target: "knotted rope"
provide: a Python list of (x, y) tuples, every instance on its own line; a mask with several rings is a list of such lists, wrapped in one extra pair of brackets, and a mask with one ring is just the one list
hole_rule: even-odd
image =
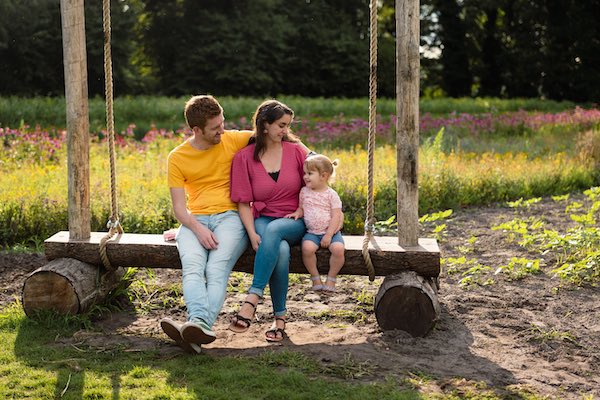
[(368, 168), (367, 191), (367, 204), (365, 224), (364, 226), (365, 234), (363, 241), (362, 253), (369, 275), (369, 281), (375, 280), (375, 273), (371, 258), (368, 249), (369, 243), (372, 239), (374, 226), (374, 171), (374, 151), (376, 127), (376, 111), (377, 89), (377, 0), (371, 0), (370, 5), (370, 68), (369, 91), (369, 119), (368, 142)]
[(103, 20), (104, 42), (104, 60), (106, 111), (108, 142), (109, 146), (110, 168), (111, 206), (111, 215), (107, 224), (108, 231), (107, 235), (102, 238), (99, 244), (100, 255), (105, 268), (109, 271), (113, 271), (116, 269), (111, 264), (106, 251), (106, 243), (117, 233), (122, 235), (123, 231), (118, 219), (118, 208), (116, 186), (116, 171), (114, 131), (113, 98), (112, 59), (111, 52), (111, 28), (110, 5), (110, 0), (103, 0)]

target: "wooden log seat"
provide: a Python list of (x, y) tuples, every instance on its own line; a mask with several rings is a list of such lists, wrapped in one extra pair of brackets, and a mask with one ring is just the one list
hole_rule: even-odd
[[(377, 237), (370, 242), (369, 251), (375, 270), (375, 276), (385, 276), (407, 270), (411, 270), (424, 277), (437, 277), (440, 272), (440, 255), (436, 240), (421, 238), (418, 246), (405, 248), (398, 245), (396, 237)], [(164, 242), (162, 235), (144, 234), (126, 234), (114, 238), (107, 242), (107, 254), (112, 265), (127, 267), (182, 268), (175, 242)], [(45, 254), (48, 260), (65, 257), (72, 258), (94, 265), (102, 265), (98, 249), (99, 241), (107, 234), (103, 232), (92, 232), (90, 238), (85, 240), (70, 240), (68, 231), (60, 231), (45, 241)], [(345, 264), (340, 273), (350, 275), (367, 275), (367, 271), (362, 253), (363, 236), (344, 236), (346, 247)], [(250, 247), (240, 258), (233, 271), (253, 273), (254, 252)], [(293, 246), (290, 267), (290, 273), (307, 273), (302, 261), (300, 246)], [(319, 271), (323, 274), (327, 273), (329, 266), (329, 252), (325, 249), (320, 249), (317, 253)]]
[[(415, 336), (422, 336), (431, 330), (439, 316), (436, 282), (440, 272), (440, 252), (435, 239), (419, 239), (419, 246), (404, 248), (398, 245), (396, 237), (377, 237), (373, 238), (369, 245), (369, 251), (376, 275), (386, 277), (376, 297), (375, 314), (380, 327), (385, 330), (401, 329)], [(116, 286), (118, 277), (111, 282), (104, 282), (100, 288), (95, 280), (103, 269), (99, 253), (99, 242), (107, 234), (103, 232), (92, 232), (90, 238), (85, 240), (70, 240), (68, 232), (62, 231), (45, 240), (45, 254), (50, 263), (32, 273), (25, 281), (23, 292), (23, 304), (27, 315), (38, 309), (54, 309), (62, 313), (79, 313), (88, 309), (90, 305), (100, 301), (112, 287)], [(182, 268), (175, 242), (164, 242), (162, 235), (142, 234), (123, 234), (108, 241), (106, 248), (111, 265), (120, 267)], [(362, 253), (363, 236), (344, 236), (346, 244), (346, 262), (340, 273), (350, 275), (368, 275)], [(253, 273), (254, 251), (250, 248), (242, 256), (234, 268), (235, 271)], [(293, 246), (290, 267), (290, 273), (307, 273), (302, 261), (300, 246)], [(317, 251), (318, 267), (321, 274), (326, 274), (329, 267), (329, 253), (325, 248)]]

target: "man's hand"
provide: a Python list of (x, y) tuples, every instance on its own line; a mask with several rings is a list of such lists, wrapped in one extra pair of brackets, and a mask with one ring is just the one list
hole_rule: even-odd
[(198, 227), (198, 232), (195, 232), (197, 238), (200, 243), (205, 249), (210, 250), (218, 248), (218, 242), (217, 238), (212, 231), (207, 228), (203, 225), (200, 224), (199, 229)]

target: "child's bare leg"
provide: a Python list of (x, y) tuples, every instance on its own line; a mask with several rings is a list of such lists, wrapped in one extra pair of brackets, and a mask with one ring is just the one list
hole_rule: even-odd
[(309, 240), (304, 240), (302, 243), (302, 256), (303, 262), (306, 268), (311, 275), (312, 285), (312, 290), (320, 290), (324, 287), (317, 268), (317, 264), (316, 251), (318, 250), (318, 246), (313, 242)]
[(331, 291), (335, 290), (336, 277), (343, 266), (345, 261), (345, 257), (344, 252), (345, 251), (344, 244), (339, 242), (334, 242), (328, 247), (331, 253), (330, 260), (330, 266), (329, 270), (325, 284), (325, 289)]

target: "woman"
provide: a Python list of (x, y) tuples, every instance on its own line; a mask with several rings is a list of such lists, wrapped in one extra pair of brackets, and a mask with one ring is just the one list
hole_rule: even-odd
[(294, 114), (292, 110), (284, 104), (273, 99), (262, 103), (253, 115), (254, 142), (238, 152), (234, 158), (231, 171), (231, 200), (238, 203), (239, 215), (247, 231), (252, 247), (256, 251), (253, 282), (246, 298), (239, 312), (233, 319), (229, 327), (232, 331), (240, 333), (248, 330), (258, 302), (262, 299), (265, 287), (269, 283), (275, 319), (271, 328), (266, 333), (266, 341), (282, 341), (285, 335), (285, 322), (290, 253), (290, 246), (299, 243), (305, 232), (305, 226), (302, 219), (295, 219), (287, 217), (298, 208), (299, 192), (303, 184), (303, 165), (307, 150), (289, 130)]

